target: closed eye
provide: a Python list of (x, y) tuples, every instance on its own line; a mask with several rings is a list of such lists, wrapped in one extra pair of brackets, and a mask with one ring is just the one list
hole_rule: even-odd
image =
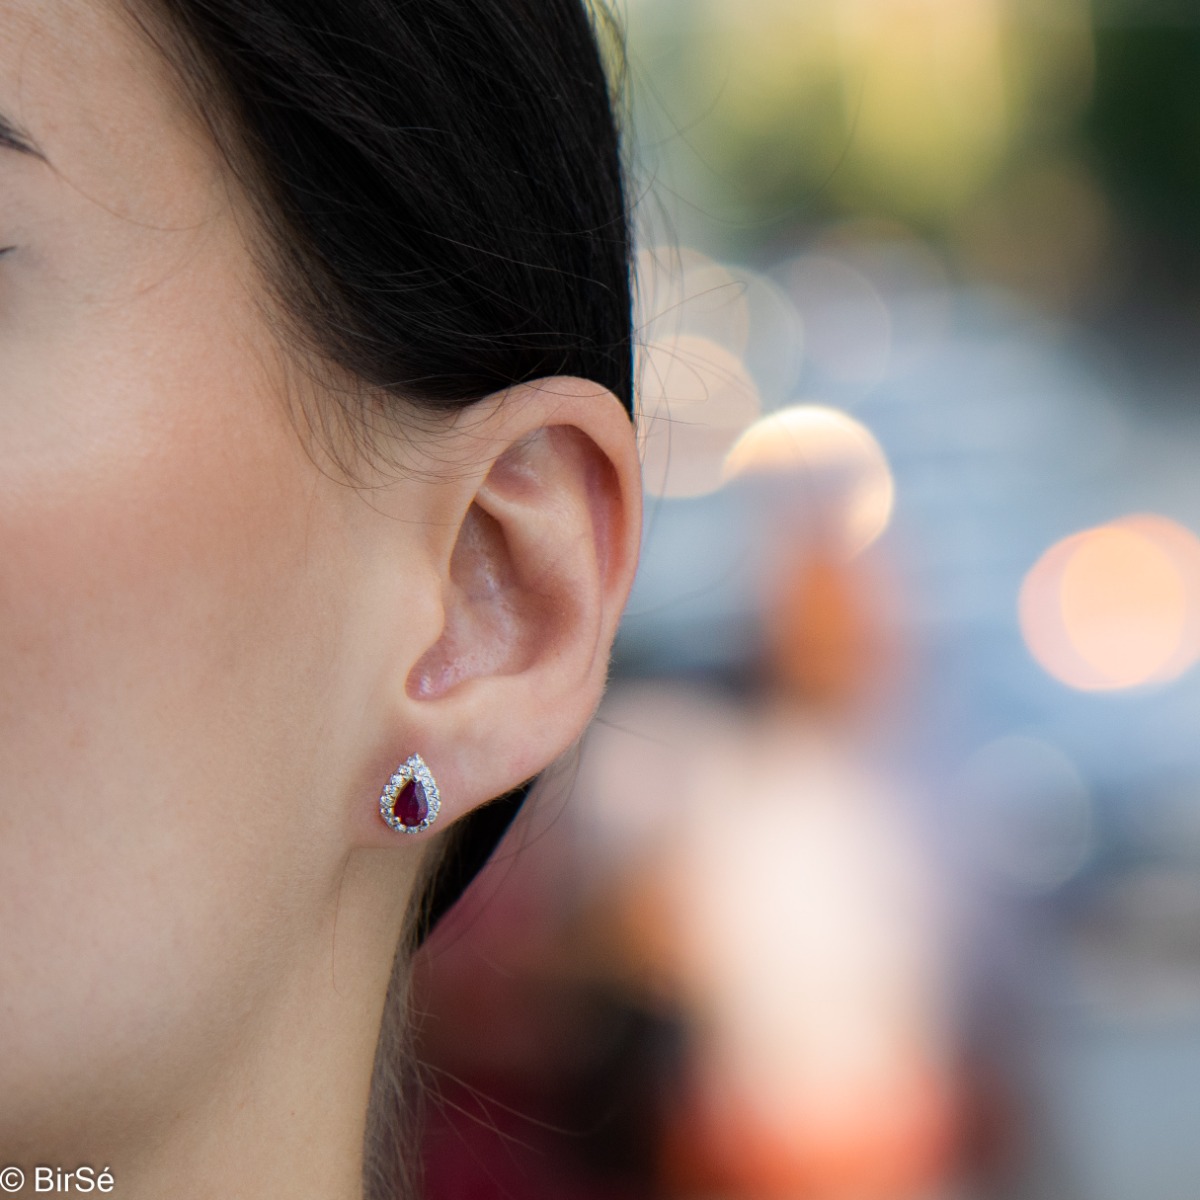
[(44, 154), (29, 135), (6, 117), (0, 112), (0, 147), (35, 157), (47, 161)]

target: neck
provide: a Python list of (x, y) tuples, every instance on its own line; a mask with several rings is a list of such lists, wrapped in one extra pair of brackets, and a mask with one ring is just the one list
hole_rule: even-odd
[(361, 851), (351, 855), (328, 912), (303, 945), (283, 941), (267, 995), (246, 1003), (244, 1017), (222, 1024), (232, 1031), (222, 1046), (211, 1045), (195, 1076), (181, 1083), (157, 1109), (126, 1124), (119, 1113), (100, 1114), (91, 1130), (55, 1130), (51, 1145), (64, 1147), (58, 1159), (43, 1146), (23, 1158), (4, 1159), (22, 1166), (28, 1179), (23, 1195), (35, 1196), (35, 1163), (56, 1164), (64, 1173), (86, 1163), (98, 1174), (107, 1167), (113, 1179), (112, 1195), (123, 1200), (209, 1200), (213, 1197), (287, 1197), (291, 1200), (362, 1200), (363, 1141), (376, 1046), (403, 905), (379, 899), (405, 894), (381, 852)]

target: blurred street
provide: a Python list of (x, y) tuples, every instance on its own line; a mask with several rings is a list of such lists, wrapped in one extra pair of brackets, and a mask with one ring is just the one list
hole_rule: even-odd
[(1143, 0), (626, 0), (626, 78), (638, 251), (640, 428), (648, 493), (643, 563), (619, 641), (608, 697), (577, 755), (548, 777), (489, 869), (421, 955), (416, 1044), (426, 1077), (428, 1200), (1195, 1200), (1200, 1194), (1200, 307), (1200, 7)]

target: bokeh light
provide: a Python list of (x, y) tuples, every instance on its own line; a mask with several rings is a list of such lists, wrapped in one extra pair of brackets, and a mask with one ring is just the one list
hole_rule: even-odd
[(892, 473), (882, 448), (867, 428), (848, 414), (826, 406), (812, 404), (792, 406), (773, 413), (752, 424), (732, 447), (725, 462), (724, 473), (726, 480), (755, 475), (788, 477), (797, 483), (805, 504), (824, 530), (834, 532), (847, 556), (857, 553), (875, 541), (887, 528), (893, 511), (895, 491)]
[(860, 271), (833, 256), (803, 255), (786, 264), (779, 272), (781, 283), (799, 312), (805, 328), (807, 358), (830, 382), (864, 390), (878, 384), (887, 372), (892, 335), (890, 313), (874, 284)]
[(659, 246), (643, 248), (637, 254), (637, 325), (640, 338), (646, 342), (668, 342), (679, 336), (688, 335), (710, 339), (740, 356), (746, 351), (750, 332), (750, 314), (745, 285), (728, 267), (690, 247)]
[(1038, 738), (1016, 735), (999, 738), (977, 751), (963, 768), (954, 787), (958, 821), (970, 858), (993, 886), (1019, 894), (1032, 895), (1050, 891), (1071, 879), (1084, 864), (1093, 845), (1094, 825), (1091, 797), (1077, 767), (1060, 749)]
[(740, 357), (711, 339), (686, 334), (670, 341), (649, 343), (642, 348), (639, 366), (640, 416), (644, 485), (650, 493), (665, 497), (699, 496), (716, 489), (722, 481), (722, 464), (731, 446), (760, 414), (759, 391)]
[(1019, 602), (1020, 621), (1026, 644), (1042, 668), (1064, 683), (1080, 690), (1114, 690), (1167, 681), (1185, 672), (1200, 656), (1200, 540), (1179, 524), (1158, 515), (1137, 515), (1072, 535), (1050, 548), (1030, 571), (1022, 587)]

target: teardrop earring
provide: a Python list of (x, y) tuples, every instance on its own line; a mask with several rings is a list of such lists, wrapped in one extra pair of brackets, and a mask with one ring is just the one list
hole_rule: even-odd
[(435, 821), (440, 810), (440, 798), (437, 785), (427, 765), (418, 754), (413, 754), (394, 771), (379, 797), (380, 814), (387, 825), (397, 832), (413, 834), (423, 832)]

